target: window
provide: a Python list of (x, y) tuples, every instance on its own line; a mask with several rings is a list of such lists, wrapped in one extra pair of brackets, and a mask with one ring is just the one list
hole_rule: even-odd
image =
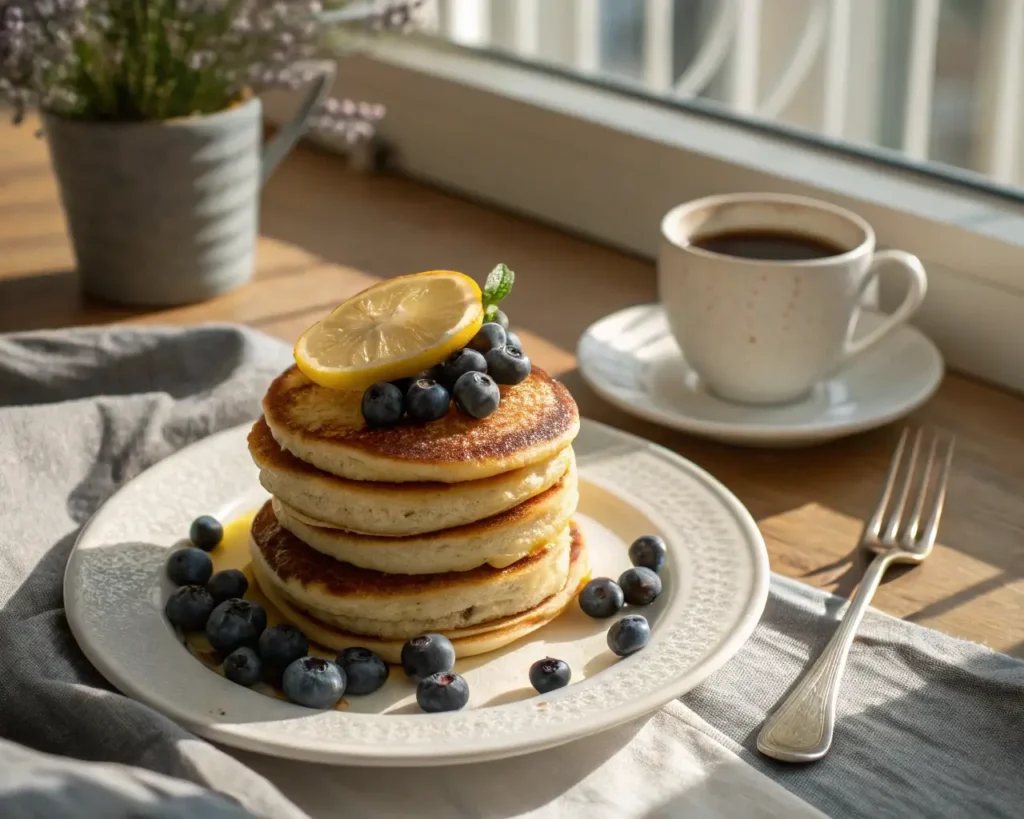
[[(743, 190), (792, 191), (830, 200), (858, 211), (874, 225), (881, 245), (909, 250), (922, 258), (929, 272), (930, 293), (915, 322), (937, 342), (952, 367), (1024, 391), (1024, 0), (429, 0), (426, 30), (417, 37), (374, 42), (366, 55), (344, 58), (340, 91), (382, 101), (390, 110), (383, 129), (407, 173), (654, 258), (659, 218), (671, 205), (710, 193)], [(901, 297), (884, 285), (880, 297), (883, 307)]]
[(428, 20), (428, 31), (450, 42), (554, 67), (588, 78), (622, 84), (664, 100), (706, 102), (722, 110), (868, 148), (892, 149), (912, 160), (923, 160), (972, 171), (994, 182), (1024, 188), (1024, 4), (1016, 0), (434, 0)]

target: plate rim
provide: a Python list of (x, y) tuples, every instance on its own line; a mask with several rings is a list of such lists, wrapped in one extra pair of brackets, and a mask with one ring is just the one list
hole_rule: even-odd
[[(743, 647), (757, 626), (769, 596), (770, 568), (766, 544), (753, 516), (724, 484), (698, 465), (667, 448), (633, 434), (591, 419), (581, 419), (581, 425), (626, 444), (647, 448), (700, 481), (723, 503), (743, 534), (743, 549), (749, 554), (752, 578), (747, 596), (738, 611), (734, 628), (695, 667), (631, 702), (615, 707), (614, 718), (601, 720), (595, 727), (593, 715), (556, 726), (536, 738), (521, 736), (503, 746), (492, 748), (447, 749), (443, 756), (423, 749), (396, 753), (393, 746), (360, 746), (346, 749), (307, 737), (298, 743), (286, 735), (272, 742), (241, 730), (247, 723), (204, 721), (194, 716), (196, 711), (154, 694), (124, 675), (93, 646), (77, 620), (78, 593), (73, 585), (83, 553), (81, 546), (98, 516), (136, 481), (154, 471), (172, 471), (178, 461), (187, 458), (189, 450), (215, 438), (237, 435), (251, 424), (243, 424), (212, 434), (168, 456), (123, 485), (101, 505), (80, 530), (67, 562), (63, 580), (64, 606), (69, 627), (85, 657), (116, 690), (145, 704), (203, 738), (241, 750), (296, 760), (341, 765), (383, 767), (428, 767), (472, 763), (524, 755), (572, 742), (616, 727), (653, 712), (692, 689), (718, 670)], [(352, 715), (369, 718), (374, 715)]]
[[(938, 370), (932, 384), (918, 395), (884, 412), (874, 414), (855, 421), (839, 420), (793, 428), (787, 428), (699, 419), (680, 413), (673, 413), (632, 403), (624, 399), (602, 379), (598, 378), (584, 353), (584, 345), (600, 325), (630, 311), (654, 308), (664, 313), (664, 307), (658, 301), (633, 305), (606, 314), (589, 325), (580, 336), (576, 350), (577, 365), (584, 380), (600, 397), (627, 414), (658, 425), (694, 435), (727, 443), (748, 444), (788, 445), (798, 443), (819, 443), (860, 433), (886, 425), (918, 409), (934, 396), (943, 382), (946, 368), (944, 359), (936, 344), (926, 335), (911, 324), (902, 324), (893, 332), (908, 331), (928, 349)], [(880, 315), (879, 311), (870, 310), (866, 312)]]

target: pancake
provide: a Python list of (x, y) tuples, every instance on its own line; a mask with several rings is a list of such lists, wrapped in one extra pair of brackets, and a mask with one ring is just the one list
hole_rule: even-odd
[(355, 481), (331, 475), (308, 464), (282, 449), (275, 440), (264, 418), (255, 424), (248, 437), (250, 453), (260, 470), (259, 479), (264, 488), (309, 523), (364, 534), (388, 536), (408, 536), (460, 526), (494, 516), (546, 491), (562, 479), (574, 460), (572, 448), (566, 447), (545, 460), (499, 475), (463, 483), (396, 483)]
[(566, 527), (575, 511), (579, 498), (576, 471), (571, 467), (560, 481), (544, 492), (504, 512), (478, 522), (426, 534), (403, 537), (382, 537), (357, 534), (334, 528), (326, 528), (291, 508), (277, 497), (272, 498), (272, 506), (279, 523), (305, 543), (325, 555), (358, 567), (393, 574), (424, 574), (466, 571), (486, 564), (496, 568), (507, 567), (555, 539)]
[(502, 399), (497, 411), (483, 420), (474, 420), (453, 409), (443, 419), (427, 424), (403, 423), (391, 429), (369, 429), (361, 417), (361, 393), (331, 390), (313, 383), (293, 366), (274, 380), (263, 400), (264, 417), (275, 439), (288, 453), (330, 474), (358, 481), (458, 483), (483, 479), (547, 460), (568, 447), (579, 431), (578, 409), (567, 389), (537, 367), (521, 385), (501, 387)]
[[(586, 547), (580, 530), (573, 524), (569, 571), (566, 583), (560, 590), (533, 608), (515, 615), (470, 627), (442, 632), (452, 641), (457, 657), (462, 658), (479, 655), (502, 648), (541, 628), (560, 614), (571, 604), (577, 593), (589, 579), (590, 569)], [(302, 630), (312, 642), (334, 651), (357, 646), (371, 649), (389, 663), (399, 663), (401, 650), (404, 640), (387, 640), (353, 634), (329, 625), (290, 601), (270, 579), (258, 563), (254, 562), (251, 567), (253, 577), (261, 592), (286, 620)]]
[(251, 530), (251, 551), (253, 563), (270, 583), (302, 608), (317, 613), (318, 618), (347, 632), (389, 639), (407, 639), (418, 634), (469, 627), (529, 610), (560, 590), (567, 580), (570, 560), (571, 537), (568, 525), (552, 542), (502, 570), (484, 565), (468, 571), (421, 575), (385, 574), (342, 563), (315, 550), (279, 524), (269, 500), (254, 518)]

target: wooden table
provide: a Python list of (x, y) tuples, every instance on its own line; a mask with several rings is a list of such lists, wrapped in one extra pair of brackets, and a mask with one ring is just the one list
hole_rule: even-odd
[[(791, 451), (759, 451), (716, 445), (635, 420), (605, 404), (586, 387), (575, 368), (575, 340), (590, 322), (620, 307), (655, 299), (653, 265), (494, 209), (471, 203), (399, 178), (355, 175), (336, 157), (303, 147), (274, 176), (264, 194), (258, 268), (253, 284), (208, 303), (182, 308), (143, 312), (84, 302), (78, 294), (68, 243), (44, 144), (33, 138), (31, 125), (18, 130), (3, 125), (0, 129), (0, 332), (106, 322), (153, 323), (242, 322), (289, 340), (348, 295), (379, 278), (426, 269), (451, 268), (482, 276), (497, 262), (505, 262), (520, 274), (507, 307), (535, 361), (568, 383), (584, 414), (664, 444), (709, 470), (733, 490), (757, 518), (768, 545), (772, 570), (848, 596), (867, 563), (854, 549), (862, 518), (871, 511), (901, 424), (815, 448)], [(935, 425), (958, 435), (958, 446), (940, 538), (934, 554), (922, 567), (894, 571), (875, 597), (876, 606), (890, 613), (1024, 658), (1024, 400), (964, 377), (949, 375), (936, 397), (910, 419), (910, 423)]]

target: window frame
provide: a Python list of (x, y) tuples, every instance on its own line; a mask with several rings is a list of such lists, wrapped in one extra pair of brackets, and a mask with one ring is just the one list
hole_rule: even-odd
[[(880, 247), (896, 247), (919, 255), (929, 272), (929, 294), (913, 323), (933, 338), (951, 368), (1019, 392), (1024, 387), (1024, 192), (979, 180), (970, 173), (911, 164), (894, 153), (853, 149), (780, 127), (743, 121), (696, 103), (658, 102), (633, 89), (597, 84), (560, 72), (423, 37), (376, 40), (369, 51), (339, 58), (336, 94), (385, 103), (388, 110), (380, 135), (393, 150), (397, 168), (410, 177), (534, 218), (653, 261), (657, 254), (659, 217), (673, 205), (712, 193), (748, 190), (795, 193), (823, 199), (859, 212), (875, 227)], [(268, 120), (282, 122), (291, 109), (291, 100), (282, 94), (265, 99)], [(884, 276), (878, 300), (883, 309), (900, 301), (897, 278)], [(317, 138), (326, 147), (344, 151), (344, 146)]]

